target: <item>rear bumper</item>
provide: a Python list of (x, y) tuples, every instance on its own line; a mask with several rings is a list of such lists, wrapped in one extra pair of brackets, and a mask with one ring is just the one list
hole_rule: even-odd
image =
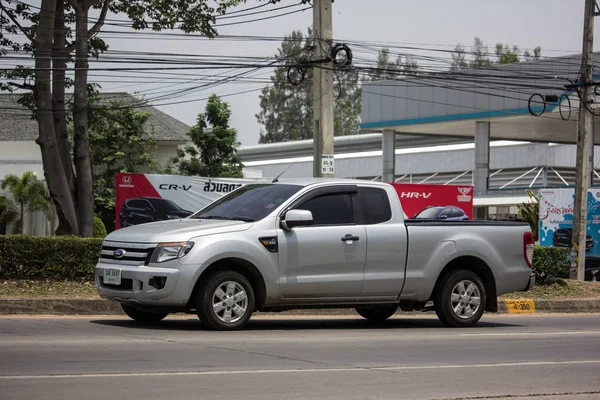
[(525, 291), (530, 291), (535, 285), (535, 274), (531, 272), (527, 286), (522, 291), (527, 292)]

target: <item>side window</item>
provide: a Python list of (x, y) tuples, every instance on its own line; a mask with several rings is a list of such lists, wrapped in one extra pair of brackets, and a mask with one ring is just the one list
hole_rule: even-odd
[(450, 216), (452, 218), (458, 218), (463, 216), (463, 212), (460, 209), (452, 207), (454, 208), (451, 209)]
[(351, 224), (355, 223), (353, 204), (351, 194), (346, 193), (342, 194), (333, 194), (320, 196), (309, 200), (295, 208), (299, 209), (311, 211), (313, 217), (314, 225), (336, 225)]
[(443, 209), (441, 213), (440, 211), (439, 217), (445, 216), (447, 218), (451, 218), (451, 214), (452, 208), (448, 207), (447, 207)]
[(378, 188), (360, 187), (358, 190), (364, 224), (378, 224), (387, 221), (391, 219), (391, 210), (388, 196), (384, 189)]

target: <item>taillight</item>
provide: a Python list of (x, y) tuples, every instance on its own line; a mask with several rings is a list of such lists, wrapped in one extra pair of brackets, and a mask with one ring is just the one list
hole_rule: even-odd
[(525, 232), (523, 238), (523, 243), (524, 257), (529, 267), (532, 268), (533, 259), (534, 253), (534, 236), (532, 232)]

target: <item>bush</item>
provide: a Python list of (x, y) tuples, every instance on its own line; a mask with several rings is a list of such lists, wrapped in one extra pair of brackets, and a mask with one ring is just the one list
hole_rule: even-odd
[(570, 268), (570, 255), (571, 253), (569, 248), (552, 247), (542, 246), (535, 246), (534, 251), (533, 270), (536, 275), (536, 281), (542, 283), (555, 280), (561, 273)]
[(0, 237), (0, 278), (5, 279), (93, 279), (95, 266), (99, 257), (102, 239), (96, 238), (83, 238), (72, 236), (39, 237), (24, 235), (8, 235)]
[(107, 231), (104, 223), (99, 217), (95, 216), (94, 215), (93, 222), (93, 237), (96, 238), (102, 238), (106, 237), (107, 233)]

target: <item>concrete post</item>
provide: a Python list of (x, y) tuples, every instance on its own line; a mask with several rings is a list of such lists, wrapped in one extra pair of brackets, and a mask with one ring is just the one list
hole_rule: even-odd
[(589, 175), (588, 182), (588, 186), (592, 186), (594, 181), (594, 172), (595, 168), (594, 164), (595, 136), (595, 127), (594, 118), (590, 118), (591, 120), (590, 128), (591, 128), (589, 143), (590, 148), (589, 153), (588, 169)]
[(384, 130), (382, 134), (382, 182), (395, 182), (395, 138), (396, 134), (394, 130)]
[(490, 122), (476, 121), (475, 130), (475, 153), (474, 184), (474, 190), (475, 194), (486, 194), (488, 187), (490, 151)]

